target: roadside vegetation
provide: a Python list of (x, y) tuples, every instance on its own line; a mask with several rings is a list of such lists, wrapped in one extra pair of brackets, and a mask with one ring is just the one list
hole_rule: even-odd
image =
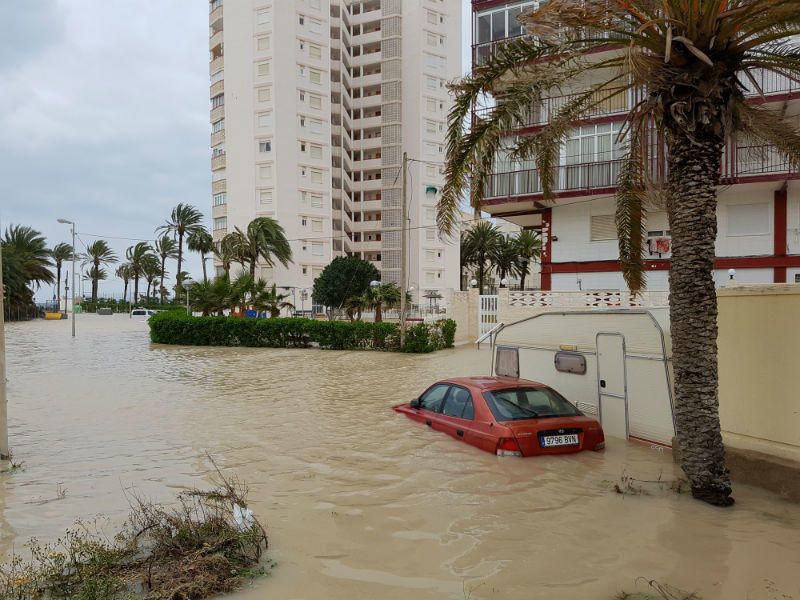
[(97, 522), (79, 522), (54, 543), (46, 544), (33, 540), (29, 546), (29, 559), (15, 553), (6, 564), (0, 566), (0, 599), (67, 598), (78, 600), (109, 600), (141, 598), (148, 600), (196, 600), (235, 590), (244, 580), (266, 573), (270, 565), (262, 560), (269, 543), (265, 529), (247, 507), (247, 486), (233, 478), (225, 478), (218, 471), (218, 483), (213, 489), (205, 491), (194, 489), (181, 492), (172, 506), (158, 505), (133, 495), (130, 500), (131, 512), (122, 529), (112, 538), (105, 536)]
[(457, 323), (448, 319), (429, 324), (419, 323), (407, 328), (405, 347), (399, 348), (399, 327), (396, 323), (379, 322), (318, 320), (292, 317), (259, 319), (224, 316), (192, 317), (177, 309), (152, 316), (149, 320), (151, 342), (155, 343), (208, 346), (234, 346), (280, 348), (306, 348), (313, 347), (336, 350), (367, 350), (400, 351), (412, 353), (427, 353), (453, 346)]

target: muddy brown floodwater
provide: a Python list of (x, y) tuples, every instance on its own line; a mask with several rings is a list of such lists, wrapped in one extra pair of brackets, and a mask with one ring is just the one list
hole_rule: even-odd
[[(636, 577), (656, 579), (699, 593), (703, 598), (800, 599), (800, 508), (755, 489), (737, 485), (735, 508), (719, 510), (670, 492), (643, 497), (619, 496), (610, 487), (624, 474), (644, 479), (676, 477), (669, 453), (611, 439), (605, 452), (529, 459), (497, 458), (423, 427), (390, 410), (391, 405), (411, 399), (437, 377), (487, 373), (488, 352), (465, 348), (424, 356), (360, 352), (170, 347), (149, 345), (146, 323), (125, 317), (80, 316), (77, 340), (70, 339), (68, 321), (7, 324), (10, 433), (12, 448), (25, 470), (0, 476), (0, 555), (21, 549), (31, 536), (51, 540), (78, 518), (106, 515), (111, 529), (126, 513), (125, 489), (134, 488), (158, 501), (171, 498), (181, 487), (205, 484), (212, 471), (205, 453), (249, 483), (252, 508), (268, 526), (275, 571), (234, 596), (240, 599), (513, 599), (612, 598), (620, 589), (634, 590)], [(59, 484), (67, 495), (58, 500)]]

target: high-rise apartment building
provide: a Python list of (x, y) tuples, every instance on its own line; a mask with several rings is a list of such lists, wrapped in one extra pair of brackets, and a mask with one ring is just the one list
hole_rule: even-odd
[(335, 256), (354, 255), (370, 261), (382, 272), (382, 281), (400, 281), (401, 169), (403, 151), (418, 161), (408, 164), (409, 285), (417, 298), (429, 290), (456, 288), (459, 282), (459, 251), (457, 243), (441, 238), (435, 226), (435, 200), (430, 191), (441, 189), (446, 117), (451, 103), (446, 83), (461, 74), (461, 1), (457, 0), (214, 0), (210, 1), (210, 45), (213, 232), (216, 240), (260, 215), (278, 219), (291, 243), (295, 261), (287, 268), (262, 266), (261, 277), (282, 287), (310, 290), (316, 277)]

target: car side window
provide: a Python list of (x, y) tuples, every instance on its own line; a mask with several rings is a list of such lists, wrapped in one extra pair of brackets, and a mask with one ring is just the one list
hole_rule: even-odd
[(431, 387), (420, 397), (420, 407), (426, 410), (434, 412), (441, 412), (442, 405), (450, 386), (443, 384), (439, 384)]
[(451, 391), (445, 402), (442, 413), (446, 416), (469, 419), (474, 418), (474, 409), (472, 403), (471, 393), (465, 388), (454, 386)]

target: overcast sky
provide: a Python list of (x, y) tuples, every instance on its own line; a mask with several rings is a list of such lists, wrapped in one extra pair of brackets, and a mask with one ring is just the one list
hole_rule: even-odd
[[(192, 203), (205, 213), (210, 213), (208, 30), (208, 3), (198, 0), (25, 0), (7, 3), (11, 17), (0, 20), (4, 49), (0, 56), (0, 127), (0, 172), (4, 186), (0, 206), (0, 221), (4, 230), (9, 223), (29, 225), (45, 234), (50, 245), (69, 240), (68, 226), (55, 222), (60, 216), (77, 222), (80, 240), (89, 245), (98, 235), (107, 239), (120, 257), (135, 241), (114, 238), (151, 238), (177, 202)], [(121, 290), (121, 283), (110, 280), (101, 284), (101, 292)], [(200, 276), (200, 259), (192, 257), (188, 266), (193, 275)], [(464, 5), (464, 23), (468, 24), (468, 0), (446, 0)], [(465, 26), (464, 59), (468, 56)], [(53, 293), (44, 289), (38, 296), (47, 297)]]

